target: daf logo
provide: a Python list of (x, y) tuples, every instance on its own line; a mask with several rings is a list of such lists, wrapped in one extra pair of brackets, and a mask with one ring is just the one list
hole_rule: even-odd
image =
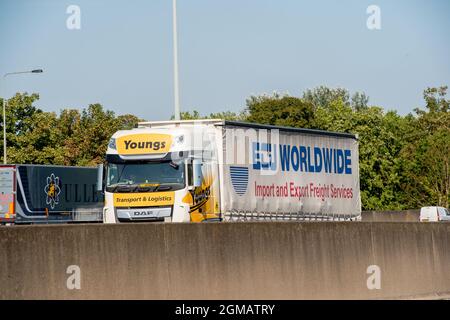
[(144, 216), (148, 214), (146, 211), (134, 211), (133, 214), (135, 216)]

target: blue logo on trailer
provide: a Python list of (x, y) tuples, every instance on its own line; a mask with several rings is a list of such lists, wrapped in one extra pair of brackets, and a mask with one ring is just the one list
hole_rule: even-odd
[(242, 195), (246, 193), (248, 182), (248, 168), (246, 167), (230, 166), (230, 174), (233, 187), (235, 191), (238, 195)]

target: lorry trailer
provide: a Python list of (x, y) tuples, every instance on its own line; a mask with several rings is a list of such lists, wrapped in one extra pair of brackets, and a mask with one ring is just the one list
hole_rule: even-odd
[(352, 134), (257, 124), (217, 119), (207, 120), (192, 120), (141, 122), (134, 129), (118, 131), (111, 137), (106, 154), (106, 165), (99, 177), (105, 176), (103, 184), (105, 197), (103, 221), (108, 223), (148, 221), (183, 222), (230, 221), (241, 220), (359, 220), (361, 216), (361, 205), (359, 183), (358, 138)]
[(65, 166), (18, 164), (16, 165), (0, 165), (0, 223), (4, 224), (9, 223), (52, 223), (85, 222), (99, 222), (103, 221), (102, 210), (104, 201), (103, 196), (97, 189), (98, 171), (97, 167), (81, 167)]

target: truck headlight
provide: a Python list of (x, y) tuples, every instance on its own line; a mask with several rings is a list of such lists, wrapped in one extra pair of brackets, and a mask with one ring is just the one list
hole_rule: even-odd
[(174, 143), (176, 145), (178, 145), (183, 143), (184, 141), (184, 135), (180, 135), (176, 137), (175, 136)]

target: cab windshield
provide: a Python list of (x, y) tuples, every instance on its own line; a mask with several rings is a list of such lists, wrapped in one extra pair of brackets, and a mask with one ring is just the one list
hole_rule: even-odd
[(162, 162), (158, 163), (153, 163), (119, 164), (110, 163), (108, 166), (107, 183), (107, 191), (114, 192), (131, 192), (177, 190), (185, 187), (185, 174), (184, 165), (171, 162)]

